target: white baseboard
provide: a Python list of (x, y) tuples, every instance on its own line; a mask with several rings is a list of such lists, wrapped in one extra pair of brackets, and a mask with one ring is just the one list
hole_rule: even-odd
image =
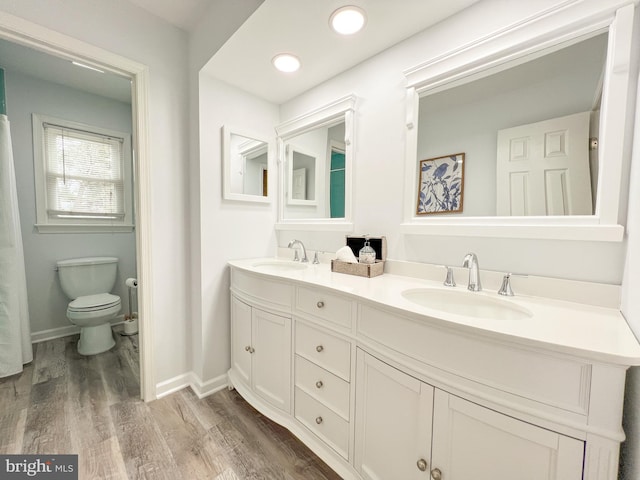
[[(31, 333), (31, 343), (38, 343), (54, 339), (68, 336), (80, 333), (80, 327), (70, 324), (69, 325), (40, 331)], [(114, 321), (110, 324), (113, 326), (123, 323), (123, 316), (121, 315), (114, 319)]]
[(227, 387), (228, 383), (227, 373), (203, 383), (194, 372), (188, 372), (159, 383), (156, 386), (156, 400), (187, 387), (191, 387), (195, 394), (201, 399)]
[(170, 394), (180, 390), (189, 386), (193, 383), (193, 379), (194, 375), (193, 372), (187, 372), (189, 373), (182, 374), (162, 382), (156, 384), (156, 399), (159, 399)]
[(72, 335), (80, 333), (80, 327), (73, 325), (67, 325), (69, 326), (60, 327), (31, 333), (31, 343), (38, 343), (54, 339)]
[(214, 393), (218, 391), (228, 387), (228, 378), (226, 373), (213, 379), (209, 380), (205, 382), (198, 381), (198, 383), (194, 385), (194, 384), (191, 385), (192, 389), (199, 399), (201, 399)]

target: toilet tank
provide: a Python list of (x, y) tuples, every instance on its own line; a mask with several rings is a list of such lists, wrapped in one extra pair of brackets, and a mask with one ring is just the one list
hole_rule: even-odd
[(82, 258), (63, 260), (57, 262), (58, 273), (62, 289), (69, 298), (75, 299), (81, 296), (111, 292), (115, 284), (117, 270), (118, 258), (114, 257), (90, 257), (86, 258)]

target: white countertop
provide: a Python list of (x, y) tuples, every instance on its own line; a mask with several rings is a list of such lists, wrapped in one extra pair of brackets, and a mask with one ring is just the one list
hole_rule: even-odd
[[(426, 288), (453, 290), (439, 282), (388, 274), (372, 278), (367, 278), (331, 272), (329, 264), (309, 265), (304, 269), (273, 271), (256, 268), (256, 264), (278, 262), (273, 258), (256, 258), (228, 261), (230, 266), (267, 277), (285, 279), (297, 284), (322, 286), (370, 302), (405, 313), (435, 325), (462, 330), (468, 333), (488, 336), (521, 344), (589, 358), (594, 360), (622, 365), (640, 365), (640, 345), (619, 310), (539, 297), (520, 295), (512, 297), (501, 297), (491, 290), (468, 294), (489, 297), (525, 308), (533, 314), (530, 318), (502, 320), (464, 316), (433, 309), (415, 304), (403, 297), (402, 292), (409, 289)], [(467, 291), (464, 286), (452, 287), (460, 291)], [(292, 263), (285, 259), (282, 263)]]

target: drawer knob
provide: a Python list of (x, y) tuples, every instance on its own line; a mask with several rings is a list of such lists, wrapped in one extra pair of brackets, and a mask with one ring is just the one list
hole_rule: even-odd
[(250, 346), (245, 346), (245, 351), (250, 352), (251, 348)]
[(431, 471), (431, 476), (432, 480), (440, 480), (442, 479), (442, 475), (441, 471), (437, 468), (436, 468)]
[(323, 382), (320, 380), (315, 383), (315, 386), (319, 389), (323, 387)]
[(426, 460), (421, 458), (417, 462), (417, 466), (420, 471), (426, 471), (428, 467), (428, 464)]
[(321, 345), (319, 345), (316, 347), (316, 351), (319, 353), (323, 351), (324, 349), (325, 348)]
[(315, 421), (318, 425), (322, 423), (323, 421), (322, 417), (321, 416), (317, 416), (319, 417), (316, 417)]
[(323, 308), (325, 304), (324, 301), (318, 301), (317, 304), (317, 308)]
[(255, 349), (251, 347), (249, 351), (249, 353), (253, 354), (255, 351)]

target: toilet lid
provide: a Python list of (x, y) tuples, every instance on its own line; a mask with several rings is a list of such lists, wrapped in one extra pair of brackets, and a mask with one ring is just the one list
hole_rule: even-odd
[(108, 308), (120, 303), (120, 297), (118, 296), (107, 293), (103, 293), (101, 294), (91, 295), (78, 297), (78, 298), (69, 303), (68, 309), (74, 311), (84, 311)]

